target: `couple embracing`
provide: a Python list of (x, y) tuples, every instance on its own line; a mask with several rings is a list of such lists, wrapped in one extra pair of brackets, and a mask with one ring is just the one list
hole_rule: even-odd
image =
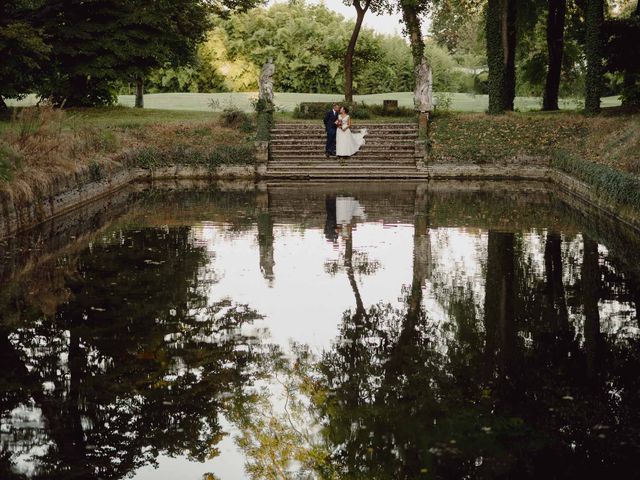
[(366, 129), (362, 129), (360, 133), (354, 133), (351, 129), (352, 124), (348, 108), (334, 103), (332, 110), (325, 115), (324, 120), (325, 129), (327, 134), (326, 149), (326, 156), (348, 157), (354, 155), (365, 143)]

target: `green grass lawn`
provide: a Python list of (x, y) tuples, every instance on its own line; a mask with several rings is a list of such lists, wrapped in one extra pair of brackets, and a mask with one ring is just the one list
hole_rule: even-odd
[[(233, 107), (247, 112), (252, 110), (251, 100), (256, 98), (257, 93), (166, 93), (162, 94), (145, 94), (145, 109), (170, 110), (182, 111), (177, 117), (181, 115), (192, 119), (187, 112), (207, 112), (220, 111), (226, 108)], [(447, 98), (450, 102), (449, 109), (453, 111), (466, 112), (484, 112), (487, 108), (489, 98), (485, 95), (476, 95), (460, 93), (435, 93), (441, 107)], [(318, 94), (276, 93), (275, 102), (278, 108), (285, 112), (291, 112), (296, 105), (302, 102), (324, 102), (339, 101), (343, 98), (341, 94)], [(413, 103), (413, 92), (396, 92), (392, 93), (354, 96), (356, 101), (372, 104), (381, 104), (384, 99), (398, 100), (400, 106), (410, 107)], [(537, 97), (517, 97), (515, 103), (516, 109), (522, 111), (539, 110), (541, 105), (541, 99)], [(37, 101), (32, 95), (21, 101), (8, 101), (9, 105), (21, 106), (32, 105)], [(123, 95), (119, 97), (119, 105), (130, 107), (134, 105), (134, 97), (130, 95)], [(602, 100), (602, 107), (611, 107), (620, 105), (618, 97), (607, 97)], [(576, 100), (566, 99), (561, 102), (561, 107), (567, 109), (576, 109)], [(158, 113), (157, 121), (167, 114)], [(150, 118), (141, 113), (139, 119)], [(126, 110), (129, 115), (133, 116), (132, 110)]]

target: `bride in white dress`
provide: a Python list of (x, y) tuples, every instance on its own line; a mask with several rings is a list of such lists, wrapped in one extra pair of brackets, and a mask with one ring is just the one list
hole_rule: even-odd
[(368, 133), (366, 129), (362, 129), (360, 133), (353, 133), (351, 129), (351, 119), (348, 113), (348, 108), (342, 106), (340, 113), (336, 139), (336, 156), (341, 157), (346, 157), (351, 156), (358, 152), (361, 147), (365, 144), (365, 137)]

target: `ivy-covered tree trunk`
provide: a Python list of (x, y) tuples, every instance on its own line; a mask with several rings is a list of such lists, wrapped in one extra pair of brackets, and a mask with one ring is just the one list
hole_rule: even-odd
[[(622, 103), (622, 107), (636, 107), (640, 106), (640, 71), (639, 73), (640, 66), (638, 66), (635, 71), (629, 69), (625, 70), (623, 80)], [(640, 1), (638, 1), (636, 8), (632, 16), (636, 18), (636, 20), (640, 22)]]
[(548, 66), (545, 87), (543, 95), (543, 110), (549, 111), (558, 110), (559, 106), (558, 102), (564, 44), (564, 34), (566, 10), (566, 0), (549, 0), (546, 30), (546, 36), (548, 55)]
[(141, 76), (137, 76), (135, 81), (136, 85), (135, 104), (135, 108), (143, 108), (144, 106), (144, 96), (143, 80)]
[(358, 38), (366, 12), (370, 6), (370, 1), (366, 1), (363, 7), (358, 0), (354, 0), (353, 4), (357, 12), (355, 25), (346, 51), (344, 63), (345, 97), (346, 102), (353, 102), (353, 58)]
[(421, 30), (421, 24), (419, 16), (420, 12), (419, 6), (415, 1), (409, 0), (401, 0), (401, 5), (403, 20), (409, 37), (412, 53), (414, 65), (414, 68), (420, 65), (424, 54), (424, 42)]
[(504, 110), (513, 111), (514, 107), (516, 84), (516, 76), (515, 59), (517, 38), (516, 33), (517, 0), (504, 0), (503, 5), (502, 35), (505, 60), (505, 78), (503, 96), (503, 106)]
[(8, 110), (8, 107), (3, 97), (1, 95), (0, 98), (0, 111), (4, 111)]
[(586, 26), (585, 53), (587, 64), (585, 86), (585, 113), (591, 115), (599, 113), (600, 109), (600, 100), (602, 88), (602, 83), (603, 67), (602, 63), (603, 51), (603, 45), (602, 32), (604, 20), (604, 0), (586, 0), (586, 5), (585, 22)]
[(489, 103), (489, 113), (496, 114), (513, 109), (513, 100), (515, 96), (515, 45), (516, 41), (515, 18), (516, 13), (515, 0), (489, 0), (487, 5), (485, 30), (486, 36), (487, 57), (489, 69), (488, 83)]

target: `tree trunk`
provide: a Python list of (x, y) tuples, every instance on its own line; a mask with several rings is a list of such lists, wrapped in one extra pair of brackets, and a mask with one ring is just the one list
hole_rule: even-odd
[(489, 76), (488, 80), (489, 88), (489, 113), (495, 114), (514, 109), (516, 71), (515, 73), (515, 55), (517, 39), (516, 34), (516, 21), (517, 13), (516, 0), (489, 0), (487, 8), (485, 30)]
[(504, 0), (503, 19), (504, 30), (502, 34), (504, 39), (504, 57), (505, 67), (504, 71), (505, 77), (503, 95), (503, 109), (509, 111), (514, 111), (514, 106), (516, 83), (515, 58), (517, 38), (516, 33), (516, 28), (517, 6), (516, 0)]
[(584, 315), (584, 345), (586, 356), (587, 375), (590, 380), (594, 380), (600, 368), (599, 362), (601, 361), (600, 355), (601, 351), (600, 325), (599, 310), (598, 306), (600, 294), (600, 278), (598, 244), (594, 241), (585, 236), (583, 242), (583, 261), (581, 277), (581, 282), (582, 286), (581, 290)]
[(7, 111), (8, 109), (8, 107), (3, 97), (1, 95), (0, 98), (0, 112)]
[[(623, 81), (622, 102), (622, 107), (636, 107), (640, 106), (640, 73), (637, 66), (635, 71), (627, 69), (624, 73)], [(636, 17), (640, 17), (640, 1), (639, 1), (632, 16)]]
[(421, 31), (421, 26), (418, 9), (415, 4), (410, 1), (405, 0), (401, 0), (401, 6), (403, 17), (403, 21), (409, 35), (410, 42), (414, 64), (414, 68), (419, 66), (424, 55), (424, 42)]
[(503, 94), (505, 87), (506, 42), (502, 32), (506, 29), (503, 21), (505, 18), (503, 14), (505, 9), (506, 0), (488, 0), (487, 9), (485, 15), (485, 29), (486, 47), (488, 66), (488, 84), (489, 104), (488, 111), (492, 114), (498, 114), (504, 112)]
[(543, 95), (543, 110), (548, 111), (559, 110), (558, 101), (564, 43), (564, 35), (566, 8), (566, 0), (549, 0), (546, 30), (546, 36), (548, 55), (548, 67), (546, 79), (545, 88)]
[(135, 103), (135, 107), (138, 108), (144, 108), (143, 85), (143, 80), (141, 76), (137, 76), (135, 80), (136, 86)]
[(587, 63), (585, 87), (585, 113), (591, 115), (596, 114), (600, 112), (600, 100), (602, 88), (602, 77), (603, 73), (602, 56), (603, 58), (602, 32), (604, 20), (604, 0), (586, 0), (586, 6), (585, 21), (586, 27), (585, 54)]
[(515, 330), (514, 324), (514, 275), (515, 255), (514, 246), (515, 242), (513, 233), (508, 233), (489, 231), (487, 250), (487, 262), (485, 288), (485, 302), (484, 306), (485, 314), (484, 322), (486, 335), (485, 346), (486, 370), (485, 375), (490, 379), (493, 375), (497, 360), (501, 371), (508, 369), (509, 362), (513, 355)]
[(364, 8), (360, 6), (360, 2), (354, 2), (357, 13), (355, 26), (347, 48), (344, 60), (344, 64), (345, 98), (346, 102), (353, 102), (353, 58), (358, 38), (366, 11), (368, 10), (370, 3), (368, 1), (364, 4)]

